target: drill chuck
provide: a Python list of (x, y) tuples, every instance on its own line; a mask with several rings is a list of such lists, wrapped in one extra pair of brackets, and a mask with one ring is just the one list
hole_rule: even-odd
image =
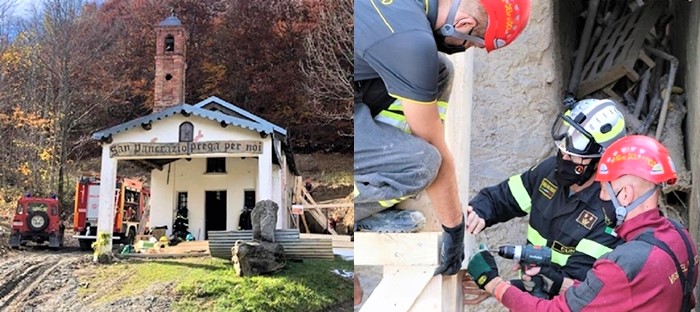
[(498, 254), (500, 256), (507, 259), (514, 259), (518, 262), (521, 258), (522, 252), (522, 246), (518, 245), (516, 246), (503, 246), (499, 247)]

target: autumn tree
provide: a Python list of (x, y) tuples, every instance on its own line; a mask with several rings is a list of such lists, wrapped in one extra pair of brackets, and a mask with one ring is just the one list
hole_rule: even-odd
[[(303, 72), (306, 76), (305, 87), (319, 120), (329, 123), (343, 122), (352, 124), (353, 98), (352, 84), (353, 66), (353, 0), (339, 0), (337, 1), (310, 1), (313, 6), (313, 17), (316, 22), (303, 41), (307, 57), (301, 60)], [(352, 127), (349, 132), (338, 131), (340, 136), (352, 136)]]
[(31, 61), (35, 64), (33, 74), (26, 82), (34, 85), (28, 92), (27, 101), (36, 107), (32, 110), (40, 113), (42, 118), (49, 120), (50, 125), (41, 145), (52, 155), (51, 162), (52, 166), (49, 175), (49, 182), (57, 191), (59, 196), (63, 199), (66, 175), (66, 165), (72, 152), (77, 150), (76, 144), (82, 142), (95, 128), (84, 127), (87, 120), (93, 117), (93, 112), (109, 98), (94, 87), (96, 78), (105, 76), (101, 69), (101, 57), (104, 51), (109, 48), (114, 35), (111, 25), (96, 23), (97, 9), (81, 0), (44, 0), (41, 4), (41, 11), (30, 23), (25, 33), (34, 50)]

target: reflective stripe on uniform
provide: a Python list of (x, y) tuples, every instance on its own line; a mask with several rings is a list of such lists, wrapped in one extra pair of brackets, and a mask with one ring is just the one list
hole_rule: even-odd
[[(410, 129), (403, 114), (403, 108), (400, 100), (395, 100), (387, 109), (382, 111), (376, 116), (375, 115), (375, 120), (382, 122), (400, 129), (405, 132), (411, 133)], [(444, 121), (446, 118), (448, 103), (444, 101), (437, 101), (437, 106), (439, 115), (441, 120)]]
[(383, 207), (387, 207), (385, 208), (391, 207), (409, 198), (409, 196), (406, 196), (395, 199), (393, 199), (378, 201), (378, 203)]
[(508, 184), (509, 188), (513, 196), (518, 204), (520, 209), (526, 213), (529, 214), (531, 210), (532, 204), (531, 198), (526, 189), (523, 183), (520, 175), (518, 175), (509, 177)]
[[(577, 251), (598, 259), (605, 253), (612, 251), (612, 249), (592, 240), (583, 238), (578, 244), (575, 249)], [(528, 224), (527, 239), (531, 244), (541, 246), (547, 246), (547, 240), (536, 230), (529, 225)], [(564, 267), (570, 255), (564, 254), (552, 249), (552, 262), (556, 263)]]
[[(547, 240), (538, 232), (528, 224), (527, 237), (528, 241), (532, 244), (538, 246), (546, 246), (551, 247), (547, 245)], [(565, 266), (568, 259), (570, 255), (564, 254), (553, 249), (552, 248), (552, 253), (551, 258), (552, 262), (557, 264), (561, 266)]]
[(356, 183), (353, 184), (354, 188), (353, 193), (353, 198), (356, 198), (360, 193), (358, 189), (357, 188)]
[(604, 254), (613, 250), (606, 246), (592, 240), (586, 239), (582, 239), (576, 247), (576, 251), (586, 254), (596, 259), (600, 258)]
[(410, 129), (406, 121), (405, 117), (401, 114), (395, 113), (387, 110), (383, 110), (374, 118), (375, 120), (395, 127), (405, 132), (410, 133)]

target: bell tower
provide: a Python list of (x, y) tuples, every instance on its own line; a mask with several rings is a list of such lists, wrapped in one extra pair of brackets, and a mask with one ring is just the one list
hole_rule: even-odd
[(186, 41), (188, 38), (188, 34), (181, 22), (173, 13), (173, 14), (161, 22), (155, 27), (157, 36), (155, 64), (156, 62), (155, 81), (154, 107), (153, 112), (158, 112), (168, 107), (184, 103), (185, 95), (185, 74), (187, 66), (186, 61)]

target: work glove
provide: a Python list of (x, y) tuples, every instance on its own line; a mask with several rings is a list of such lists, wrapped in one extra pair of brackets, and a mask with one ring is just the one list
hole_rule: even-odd
[[(549, 266), (539, 267), (539, 272), (535, 274), (541, 276), (544, 283), (543, 283), (542, 287), (545, 292), (552, 297), (558, 295), (561, 289), (564, 279), (564, 274), (557, 268)], [(534, 276), (528, 273), (532, 273), (531, 269), (527, 270), (525, 274), (531, 277)]]
[(474, 281), (475, 281), (479, 288), (484, 289), (485, 285), (493, 279), (498, 276), (498, 270), (497, 265), (493, 256), (486, 246), (482, 243), (477, 251), (471, 258), (468, 264), (467, 271)]
[(462, 261), (464, 260), (464, 240), (465, 222), (463, 214), (462, 217), (462, 222), (453, 228), (448, 228), (442, 225), (444, 232), (442, 236), (442, 240), (440, 252), (440, 259), (441, 263), (435, 271), (433, 275), (454, 275), (460, 270)]

